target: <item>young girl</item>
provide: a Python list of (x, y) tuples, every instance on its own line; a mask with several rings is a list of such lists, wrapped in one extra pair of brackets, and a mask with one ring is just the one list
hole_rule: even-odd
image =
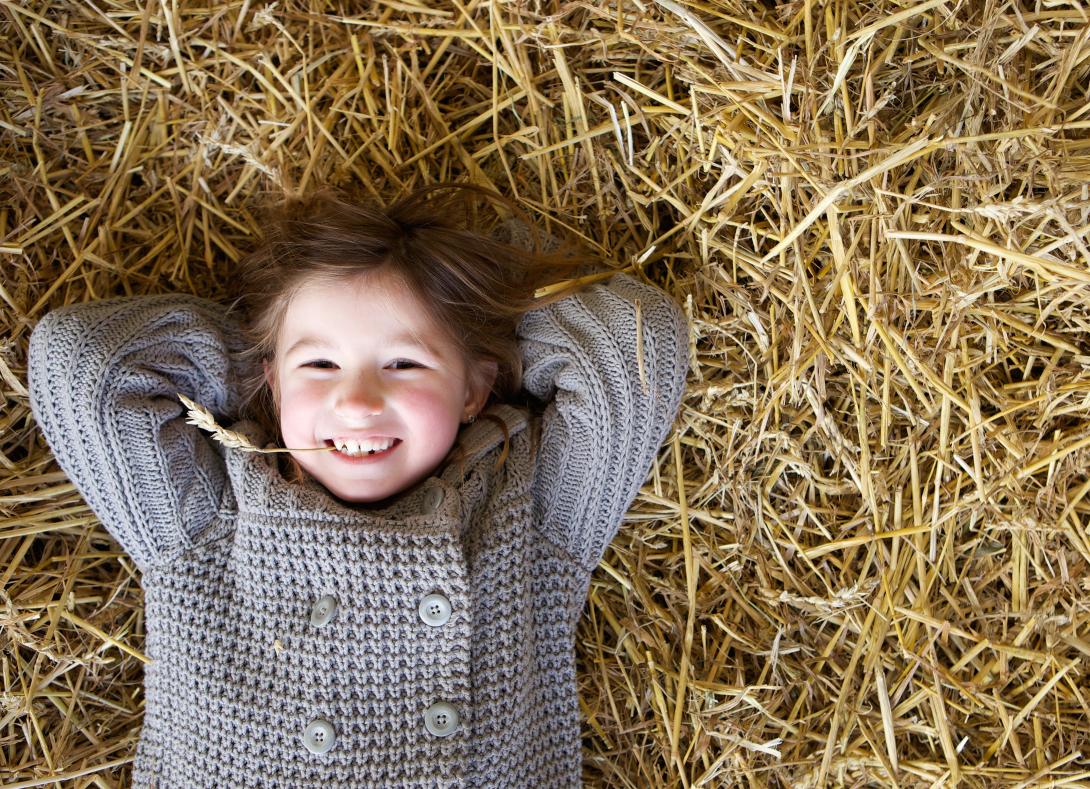
[[(44, 316), (30, 339), (29, 379), (33, 411), (59, 463), (142, 572), (146, 611), (145, 717), (133, 774), (136, 787), (345, 786), (578, 786), (581, 775), (580, 726), (575, 677), (574, 634), (592, 572), (637, 493), (677, 412), (687, 366), (686, 330), (680, 308), (662, 291), (621, 274), (531, 310), (532, 296), (551, 260), (458, 226), (432, 189), (377, 211), (327, 196), (288, 203), (268, 229), (266, 245), (243, 267), (245, 329), (218, 304), (184, 294), (123, 298), (65, 307)], [(179, 392), (206, 406), (221, 420), (257, 443), (283, 442), (291, 457), (226, 448), (186, 422)]]

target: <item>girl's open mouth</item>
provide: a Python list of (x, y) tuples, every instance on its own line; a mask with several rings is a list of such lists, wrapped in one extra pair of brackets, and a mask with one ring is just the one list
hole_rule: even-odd
[[(376, 460), (384, 457), (392, 453), (402, 443), (402, 439), (393, 439), (389, 446), (383, 449), (366, 449), (360, 448), (354, 449), (347, 447), (343, 449), (337, 448), (332, 454), (344, 460), (359, 462), (360, 461)], [(335, 442), (328, 438), (325, 442), (327, 446), (336, 446)]]

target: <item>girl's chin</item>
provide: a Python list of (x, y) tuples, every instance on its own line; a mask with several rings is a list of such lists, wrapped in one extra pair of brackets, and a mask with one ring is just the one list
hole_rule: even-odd
[(328, 491), (342, 501), (354, 504), (373, 504), (385, 501), (398, 493), (402, 489), (391, 485), (389, 479), (373, 480), (360, 479), (356, 480), (338, 477), (333, 479), (326, 475), (324, 479), (320, 477), (315, 477)]
[(354, 495), (344, 495), (334, 494), (336, 498), (344, 503), (351, 505), (379, 505), (391, 498), (393, 496), (376, 496)]
[(359, 458), (335, 458), (336, 453), (327, 453), (326, 462), (311, 470), (309, 474), (340, 500), (355, 504), (372, 504), (384, 501), (411, 487), (412, 481), (404, 478), (404, 472), (378, 458), (371, 457)]

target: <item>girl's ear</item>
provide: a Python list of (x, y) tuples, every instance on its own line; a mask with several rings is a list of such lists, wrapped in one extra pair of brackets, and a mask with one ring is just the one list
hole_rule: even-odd
[(495, 361), (489, 360), (477, 363), (473, 372), (467, 389), (466, 408), (470, 414), (477, 414), (484, 406), (487, 401), (498, 373), (498, 366)]

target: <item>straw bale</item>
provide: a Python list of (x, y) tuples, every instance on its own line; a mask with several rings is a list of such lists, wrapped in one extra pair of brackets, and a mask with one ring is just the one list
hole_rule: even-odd
[(52, 3), (0, 0), (0, 381), (0, 551), (3, 676), (0, 739), (7, 786), (126, 786), (141, 719), (144, 627), (139, 576), (56, 466), (29, 413), (24, 382), (28, 331), (50, 307), (118, 294), (182, 291), (218, 297), (258, 231), (253, 208), (263, 193), (351, 183), (376, 195), (445, 179), (468, 179), (518, 199), (545, 228), (574, 232), (591, 248), (675, 294), (690, 315), (691, 382), (676, 429), (591, 585), (577, 640), (588, 786), (1090, 786), (1090, 479), (1090, 192), (1090, 24), (1080, 3), (929, 0), (920, 3), (475, 0), (341, 4), (280, 0)]

